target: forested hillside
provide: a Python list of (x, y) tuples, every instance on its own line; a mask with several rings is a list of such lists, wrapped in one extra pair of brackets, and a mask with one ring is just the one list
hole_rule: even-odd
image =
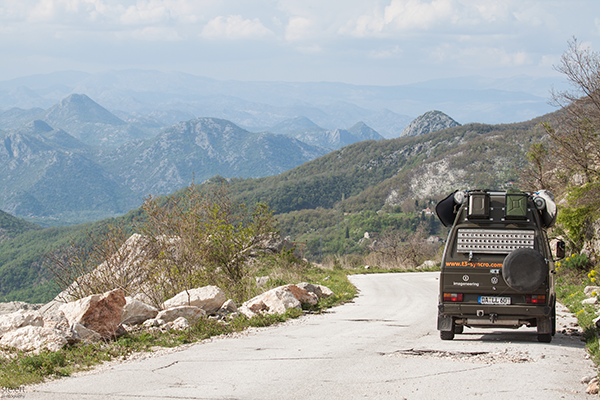
[(4, 242), (3, 241), (11, 239), (31, 230), (37, 230), (42, 229), (39, 225), (33, 224), (17, 218), (11, 215), (0, 210), (0, 243)]

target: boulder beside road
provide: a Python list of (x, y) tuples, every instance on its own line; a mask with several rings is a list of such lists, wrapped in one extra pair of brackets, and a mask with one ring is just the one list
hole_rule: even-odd
[(301, 283), (297, 285), (287, 285), (274, 288), (245, 302), (239, 309), (240, 312), (250, 318), (260, 313), (277, 314), (284, 314), (288, 309), (297, 308), (301, 308), (303, 304), (316, 305), (319, 298), (326, 298), (333, 294), (331, 290), (323, 286), (305, 283)]

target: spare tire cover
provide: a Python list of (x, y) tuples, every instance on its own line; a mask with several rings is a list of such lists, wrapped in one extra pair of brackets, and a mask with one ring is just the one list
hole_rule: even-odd
[(544, 257), (538, 251), (528, 248), (520, 248), (513, 251), (504, 259), (502, 271), (502, 275), (508, 286), (515, 290), (522, 292), (532, 291), (538, 288), (546, 279), (548, 272), (548, 266)]

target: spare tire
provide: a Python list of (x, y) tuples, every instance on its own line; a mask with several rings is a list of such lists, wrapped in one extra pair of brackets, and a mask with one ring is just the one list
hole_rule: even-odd
[(528, 248), (520, 248), (513, 251), (504, 259), (502, 273), (504, 279), (509, 287), (520, 292), (528, 292), (537, 289), (545, 280), (548, 274), (548, 266), (544, 257), (538, 251)]

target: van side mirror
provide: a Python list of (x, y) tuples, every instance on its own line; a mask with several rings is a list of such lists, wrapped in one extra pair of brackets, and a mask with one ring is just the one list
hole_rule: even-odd
[(565, 242), (561, 240), (560, 240), (556, 242), (556, 255), (557, 259), (563, 259), (565, 256), (566, 251), (565, 250)]

